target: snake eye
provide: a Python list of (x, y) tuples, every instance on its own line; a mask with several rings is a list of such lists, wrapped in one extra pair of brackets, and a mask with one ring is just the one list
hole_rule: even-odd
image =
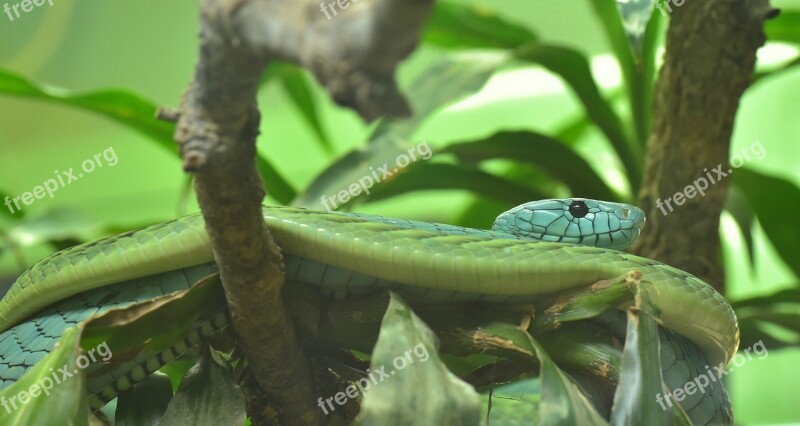
[(588, 214), (589, 210), (585, 203), (582, 201), (573, 201), (569, 206), (568, 210), (573, 217), (578, 218), (583, 218)]

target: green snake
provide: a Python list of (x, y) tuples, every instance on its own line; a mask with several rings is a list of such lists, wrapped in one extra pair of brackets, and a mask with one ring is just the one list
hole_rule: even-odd
[[(621, 252), (637, 238), (645, 221), (643, 211), (631, 205), (575, 198), (529, 202), (502, 214), (496, 220), (491, 231), (447, 225), (351, 213), (321, 212), (289, 207), (263, 207), (264, 220), (285, 256), (287, 280), (321, 286), (324, 292), (343, 298), (387, 287), (420, 302), (443, 303), (466, 300), (499, 303), (512, 303), (617, 277), (633, 270), (641, 271), (648, 296), (660, 309), (658, 323), (693, 343), (711, 365), (730, 362), (739, 344), (738, 324), (730, 305), (712, 287), (690, 274), (655, 261)], [(64, 329), (101, 312), (183, 289), (214, 270), (212, 250), (202, 217), (197, 214), (67, 249), (38, 262), (19, 277), (0, 304), (0, 389), (9, 386), (52, 349)], [(125, 387), (116, 376), (90, 388), (100, 395), (92, 404), (97, 407), (178, 354), (179, 348), (154, 361), (136, 360), (143, 365), (125, 377)], [(200, 339), (196, 334), (177, 344), (183, 350)], [(198, 334), (208, 333), (222, 324), (207, 324)]]

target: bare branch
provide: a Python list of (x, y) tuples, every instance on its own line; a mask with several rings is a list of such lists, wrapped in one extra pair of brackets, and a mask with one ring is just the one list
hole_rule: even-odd
[(314, 1), (264, 0), (204, 0), (201, 5), (200, 54), (194, 78), (177, 112), (162, 114), (165, 119), (178, 118), (175, 140), (180, 146), (184, 170), (195, 173), (195, 187), (219, 268), (236, 332), (257, 382), (267, 396), (280, 410), (279, 417), (283, 424), (323, 424), (326, 419), (317, 406), (313, 377), (281, 298), (281, 289), (285, 280), (281, 253), (265, 226), (260, 206), (265, 192), (255, 165), (256, 143), (260, 118), (256, 103), (256, 93), (263, 68), (272, 60), (289, 60), (309, 68), (340, 103), (353, 106), (367, 120), (383, 115), (402, 115), (410, 112), (394, 81), (394, 68), (416, 45), (418, 31), (434, 0), (361, 0), (329, 20)]

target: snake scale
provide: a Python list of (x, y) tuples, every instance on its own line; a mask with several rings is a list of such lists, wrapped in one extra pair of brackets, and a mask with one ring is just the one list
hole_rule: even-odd
[[(661, 344), (665, 381), (680, 385), (705, 363), (728, 363), (735, 354), (739, 340), (738, 324), (729, 303), (710, 286), (692, 275), (661, 263), (618, 251), (634, 242), (644, 223), (644, 213), (630, 205), (575, 198), (535, 201), (515, 208), (499, 216), (491, 231), (354, 213), (323, 212), (287, 207), (263, 207), (264, 219), (285, 257), (287, 280), (320, 286), (326, 293), (345, 297), (388, 287), (418, 302), (474, 301), (512, 303), (617, 277), (633, 270), (641, 271), (648, 295), (660, 310), (658, 321), (678, 343)], [(49, 352), (65, 329), (99, 313), (186, 288), (215, 269), (210, 244), (201, 215), (196, 214), (135, 231), (66, 249), (38, 262), (19, 277), (0, 304), (0, 390), (12, 384)], [(217, 318), (201, 326), (156, 359), (138, 359), (126, 370), (89, 383), (93, 407), (98, 407), (211, 332), (223, 325), (224, 319)], [(725, 390), (719, 385), (715, 394), (683, 406), (696, 424), (731, 421)], [(682, 364), (677, 374), (671, 369), (681, 358), (693, 358)]]

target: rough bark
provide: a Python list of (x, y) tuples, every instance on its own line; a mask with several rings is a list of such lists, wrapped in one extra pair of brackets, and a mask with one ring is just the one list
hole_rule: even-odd
[(292, 61), (308, 68), (339, 102), (353, 107), (367, 120), (384, 115), (402, 115), (410, 112), (394, 81), (394, 68), (416, 46), (419, 30), (434, 0), (389, 0), (355, 3), (328, 20), (316, 1), (262, 0), (204, 0), (201, 6), (200, 55), (193, 80), (176, 115), (178, 122), (175, 138), (180, 147), (184, 170), (194, 173), (197, 196), (211, 240), (237, 336), (258, 384), (278, 410), (282, 424), (323, 424), (328, 420), (317, 406), (313, 375), (282, 301), (281, 290), (285, 280), (281, 253), (265, 225), (260, 207), (264, 194), (262, 181), (255, 166), (256, 142), (260, 117), (256, 104), (256, 93), (263, 68), (272, 60)]
[(667, 35), (665, 61), (656, 85), (654, 97), (654, 117), (647, 155), (644, 179), (639, 196), (640, 204), (649, 217), (648, 230), (640, 239), (634, 250), (638, 254), (661, 261), (694, 274), (721, 290), (724, 282), (719, 246), (719, 217), (724, 205), (730, 178), (722, 177), (714, 184), (709, 183), (704, 196), (697, 194), (678, 205), (671, 199), (672, 212), (665, 202), (700, 178), (708, 178), (707, 171), (716, 182), (718, 175), (712, 170), (720, 167), (726, 175), (731, 167), (728, 162), (731, 136), (740, 98), (751, 81), (757, 50), (765, 41), (763, 26), (765, 20), (776, 15), (776, 10), (770, 7), (768, 0), (688, 0), (680, 6), (672, 5), (671, 22)]

